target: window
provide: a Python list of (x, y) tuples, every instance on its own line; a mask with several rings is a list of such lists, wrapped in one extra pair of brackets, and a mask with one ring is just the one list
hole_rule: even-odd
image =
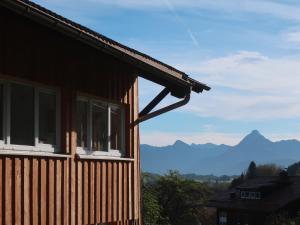
[(123, 106), (93, 99), (82, 97), (78, 97), (77, 102), (77, 114), (76, 118), (77, 128), (77, 152), (80, 154), (107, 155), (108, 156), (121, 156), (124, 151), (124, 111)]
[(227, 225), (227, 212), (223, 211), (220, 211), (219, 214), (219, 225)]
[(85, 149), (86, 149), (88, 145), (87, 141), (88, 125), (88, 103), (84, 101), (77, 101), (77, 109), (76, 111), (77, 115), (76, 119), (77, 129), (77, 146), (82, 148)]
[(55, 93), (49, 93), (41, 91), (38, 96), (39, 100), (38, 104), (39, 104), (39, 135), (39, 144), (45, 144), (56, 145), (57, 137), (56, 138), (57, 122), (57, 117), (56, 106), (57, 106)]
[(17, 145), (23, 145), (34, 146), (34, 105), (34, 88), (28, 86), (16, 84), (11, 84), (11, 90), (10, 95), (11, 93), (10, 106), (10, 143)]
[(2, 81), (0, 84), (0, 97), (1, 101), (0, 106), (0, 121), (1, 128), (0, 137), (2, 148), (3, 149), (44, 151), (48, 151), (52, 152), (56, 150), (59, 143), (59, 125), (58, 121), (59, 117), (58, 96), (57, 91), (39, 88), (32, 85), (6, 81)]
[(91, 123), (92, 127), (92, 150), (95, 151), (106, 151), (108, 148), (108, 108), (105, 104), (98, 102), (93, 102), (92, 105), (92, 119)]
[(240, 194), (241, 199), (248, 199), (257, 200), (261, 199), (261, 193), (259, 192), (253, 192), (245, 191), (241, 191), (241, 196)]

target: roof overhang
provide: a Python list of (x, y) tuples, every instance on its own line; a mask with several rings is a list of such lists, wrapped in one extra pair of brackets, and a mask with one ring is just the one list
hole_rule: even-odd
[(130, 48), (108, 38), (87, 28), (56, 14), (55, 13), (32, 2), (27, 0), (1, 0), (0, 4), (20, 14), (54, 29), (86, 44), (113, 56), (134, 66), (138, 70), (139, 76), (163, 86), (167, 88), (174, 97), (183, 98), (192, 91), (199, 93), (205, 90), (211, 90), (208, 86), (191, 78), (186, 74), (147, 55)]

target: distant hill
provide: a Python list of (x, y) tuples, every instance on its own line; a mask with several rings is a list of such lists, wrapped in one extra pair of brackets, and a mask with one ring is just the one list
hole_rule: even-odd
[(259, 131), (254, 130), (244, 138), (235, 146), (208, 144), (194, 144), (190, 145), (178, 140), (172, 145), (161, 147), (156, 147), (148, 145), (141, 145), (141, 152), (142, 170), (148, 172), (162, 174), (170, 170), (177, 170), (184, 173), (223, 175), (238, 175), (245, 170), (251, 161), (254, 161), (258, 164), (275, 163), (281, 166), (286, 167), (300, 160), (300, 142), (296, 140), (286, 140), (275, 142), (273, 142), (264, 137)]

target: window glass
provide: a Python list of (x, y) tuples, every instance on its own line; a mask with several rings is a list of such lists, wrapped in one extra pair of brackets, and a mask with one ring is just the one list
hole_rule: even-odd
[(4, 103), (3, 99), (4, 101), (3, 94), (3, 86), (4, 85), (0, 84), (0, 140), (1, 140), (5, 139), (3, 137), (3, 109)]
[(11, 143), (19, 145), (34, 145), (34, 89), (28, 86), (16, 84), (12, 84), (11, 87)]
[(119, 107), (113, 107), (112, 105), (111, 110), (111, 134), (110, 138), (111, 144), (111, 149), (120, 150), (122, 149), (122, 137), (121, 139), (122, 131), (122, 109)]
[(39, 143), (55, 145), (56, 143), (56, 96), (55, 94), (51, 94), (40, 92), (39, 95)]
[(92, 150), (97, 151), (107, 151), (108, 149), (108, 114), (107, 107), (105, 104), (101, 103), (93, 103), (92, 106)]
[(77, 146), (85, 148), (88, 147), (87, 144), (87, 130), (88, 112), (88, 102), (79, 100), (78, 102), (77, 100), (77, 116), (76, 120), (77, 126)]

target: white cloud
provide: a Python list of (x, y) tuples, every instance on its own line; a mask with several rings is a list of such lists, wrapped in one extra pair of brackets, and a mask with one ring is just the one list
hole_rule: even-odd
[(194, 95), (190, 103), (183, 109), (204, 116), (209, 116), (233, 120), (258, 120), (288, 118), (300, 118), (300, 106), (299, 102), (300, 96), (299, 88), (300, 84), (300, 59), (294, 58), (269, 58), (257, 52), (250, 52), (242, 51), (235, 54), (209, 60), (196, 64), (184, 65), (179, 66), (183, 70), (195, 74), (202, 74), (195, 77), (199, 80), (209, 84), (213, 88), (209, 93), (205, 92), (201, 95)]
[(300, 44), (300, 31), (296, 31), (292, 32), (289, 32), (287, 35), (287, 41), (292, 42), (298, 44)]

